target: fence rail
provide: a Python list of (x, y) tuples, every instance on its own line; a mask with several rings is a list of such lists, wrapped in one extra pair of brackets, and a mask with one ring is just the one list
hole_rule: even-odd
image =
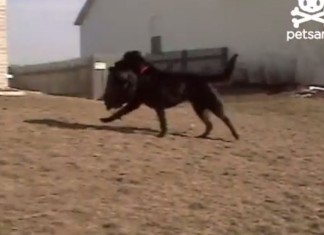
[(227, 48), (212, 48), (208, 49), (200, 49), (190, 50), (174, 51), (166, 52), (159, 54), (149, 54), (145, 57), (158, 67), (163, 69), (170, 70), (198, 72), (207, 71), (217, 71), (221, 69), (225, 64), (227, 60), (228, 50)]

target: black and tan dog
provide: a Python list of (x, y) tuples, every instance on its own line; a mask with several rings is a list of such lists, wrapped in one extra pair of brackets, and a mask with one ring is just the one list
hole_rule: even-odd
[(114, 108), (121, 108), (109, 117), (99, 119), (105, 123), (111, 122), (137, 109), (144, 104), (156, 111), (160, 124), (160, 132), (158, 137), (162, 137), (166, 135), (167, 131), (167, 124), (165, 110), (186, 101), (190, 102), (195, 112), (205, 125), (205, 130), (203, 134), (197, 137), (203, 138), (208, 136), (212, 129), (212, 124), (209, 118), (209, 112), (211, 112), (221, 119), (228, 127), (235, 138), (239, 140), (239, 136), (230, 120), (224, 111), (224, 107), (219, 94), (213, 84), (217, 82), (225, 82), (229, 80), (235, 67), (238, 55), (236, 54), (229, 60), (224, 71), (218, 74), (210, 74), (206, 75), (184, 72), (168, 72), (160, 70), (144, 59), (138, 51), (130, 51), (125, 53), (123, 57), (120, 61), (116, 62), (114, 66), (109, 68), (109, 72), (106, 89), (103, 98), (107, 110)]

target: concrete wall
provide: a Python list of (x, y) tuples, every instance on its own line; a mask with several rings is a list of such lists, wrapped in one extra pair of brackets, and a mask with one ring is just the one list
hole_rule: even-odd
[[(324, 85), (324, 72), (322, 68), (324, 59), (324, 44), (322, 40), (316, 41), (309, 41), (305, 40), (286, 43), (286, 32), (293, 29), (290, 12), (297, 4), (297, 0), (273, 0), (269, 1), (251, 0), (247, 1), (233, 0), (165, 0), (161, 1), (141, 0), (96, 0), (81, 28), (81, 53), (84, 57), (94, 53), (116, 54), (135, 49), (145, 52), (150, 52), (150, 36), (161, 35), (164, 51), (187, 49), (223, 47), (230, 47), (230, 53), (240, 53), (240, 63), (245, 64), (250, 81), (260, 81), (276, 82), (288, 79), (294, 79), (303, 83), (314, 83)], [(302, 25), (308, 30), (323, 30), (323, 25), (315, 22)]]
[(6, 13), (6, 0), (0, 0), (0, 89), (2, 88), (6, 88), (8, 84), (7, 78), (6, 78), (8, 62), (7, 53), (7, 38)]

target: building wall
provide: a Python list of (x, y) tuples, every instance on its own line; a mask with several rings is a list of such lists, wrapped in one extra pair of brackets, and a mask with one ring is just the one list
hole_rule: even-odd
[[(150, 36), (162, 35), (163, 51), (187, 49), (222, 47), (228, 46), (231, 52), (240, 53), (240, 62), (250, 65), (250, 76), (258, 78), (259, 74), (252, 71), (257, 70), (261, 67), (269, 80), (274, 76), (285, 78), (287, 73), (292, 73), (300, 81), (319, 83), (324, 83), (324, 72), (321, 68), (324, 60), (324, 44), (322, 40), (316, 41), (300, 41), (286, 42), (286, 30), (294, 30), (292, 25), (290, 12), (297, 4), (297, 0), (273, 0), (269, 1), (251, 0), (247, 1), (233, 0), (165, 0), (161, 1), (141, 0), (109, 0), (97, 0), (81, 28), (81, 55), (86, 56), (100, 52), (108, 54), (122, 53), (128, 50), (136, 49), (148, 53), (150, 49)], [(323, 30), (323, 25), (315, 22), (302, 25), (309, 30)]]
[(7, 41), (6, 12), (6, 0), (0, 0), (0, 88), (4, 88), (7, 87), (8, 83), (6, 76), (7, 72), (8, 61), (7, 56)]
[(149, 48), (150, 38), (147, 29), (148, 15), (149, 13), (145, 11), (145, 4), (140, 4), (148, 0), (122, 0), (124, 1), (116, 0), (96, 0), (91, 9), (86, 19), (81, 27), (81, 56), (90, 56), (93, 54), (101, 53), (108, 54), (117, 54), (122, 53), (127, 50), (136, 49), (147, 51)]

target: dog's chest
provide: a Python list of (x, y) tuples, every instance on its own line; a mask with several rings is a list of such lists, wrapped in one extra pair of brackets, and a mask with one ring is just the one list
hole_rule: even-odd
[(161, 107), (167, 108), (172, 107), (182, 102), (186, 99), (187, 95), (186, 88), (186, 84), (182, 83), (169, 82), (163, 81), (158, 81), (154, 80), (156, 81), (146, 84), (148, 86), (142, 87), (140, 94), (145, 104), (152, 108), (159, 107), (163, 106)]

